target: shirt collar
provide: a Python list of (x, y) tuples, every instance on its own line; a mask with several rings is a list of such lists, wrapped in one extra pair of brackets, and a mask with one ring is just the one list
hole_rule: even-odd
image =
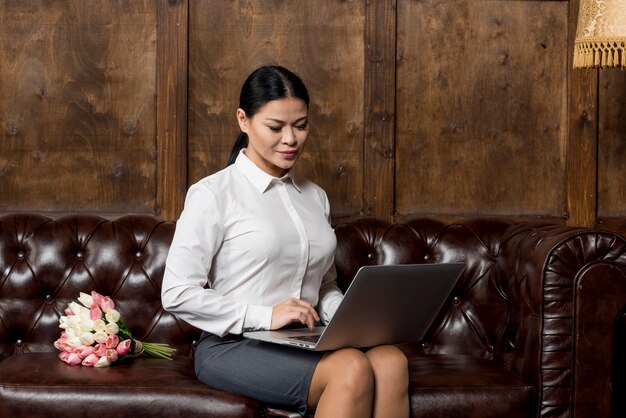
[(279, 178), (272, 176), (261, 169), (244, 154), (245, 149), (241, 149), (234, 164), (254, 186), (259, 192), (264, 193), (273, 183), (291, 181), (297, 191), (301, 191), (294, 176), (289, 171), (283, 176)]

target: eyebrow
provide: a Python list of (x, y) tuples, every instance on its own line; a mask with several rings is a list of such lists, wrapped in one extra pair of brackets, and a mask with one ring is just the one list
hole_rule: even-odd
[[(282, 120), (273, 118), (268, 118), (264, 119), (267, 121), (271, 121), (282, 124), (285, 124), (286, 122)], [(294, 121), (294, 123), (298, 123), (304, 121), (304, 120), (308, 120), (308, 116), (302, 116)]]

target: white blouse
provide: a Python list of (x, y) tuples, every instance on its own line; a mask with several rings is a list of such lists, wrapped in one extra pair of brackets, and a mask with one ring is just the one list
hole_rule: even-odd
[(201, 180), (189, 189), (183, 211), (178, 221), (167, 259), (162, 286), (162, 302), (165, 309), (198, 328), (220, 336), (270, 328), (273, 306), (291, 297), (304, 300), (316, 307), (322, 322), (327, 323), (336, 310), (343, 297), (335, 282), (334, 254), (336, 246), (336, 237), (329, 223), (330, 213), (329, 203), (325, 192), (313, 182), (287, 174), (280, 179), (267, 174), (246, 157), (242, 150), (234, 164)]

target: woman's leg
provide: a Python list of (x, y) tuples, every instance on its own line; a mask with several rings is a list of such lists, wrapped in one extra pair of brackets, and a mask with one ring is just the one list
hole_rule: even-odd
[(316, 409), (316, 417), (334, 417), (338, 418), (349, 417), (368, 417), (372, 416), (374, 389), (374, 371), (368, 357), (360, 350), (348, 348), (326, 353), (318, 364), (313, 375), (309, 390), (308, 403), (309, 407)]
[(378, 418), (388, 417), (409, 418), (408, 371), (408, 364), (407, 359), (403, 352), (395, 346), (386, 345), (372, 348), (365, 353), (369, 360), (373, 370), (375, 382), (374, 395), (373, 417)]
[(396, 347), (387, 345), (373, 348), (364, 353), (355, 349), (344, 349), (328, 353), (321, 359), (314, 373), (309, 391), (308, 405), (312, 408), (316, 408), (316, 417), (385, 417), (409, 418), (408, 371), (407, 360), (403, 352)]

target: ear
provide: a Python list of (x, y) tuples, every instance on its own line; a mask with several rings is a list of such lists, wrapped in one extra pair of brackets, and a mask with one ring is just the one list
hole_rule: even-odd
[(248, 123), (249, 121), (243, 109), (239, 108), (238, 107), (236, 114), (237, 120), (241, 131), (245, 133), (247, 133), (248, 127)]

